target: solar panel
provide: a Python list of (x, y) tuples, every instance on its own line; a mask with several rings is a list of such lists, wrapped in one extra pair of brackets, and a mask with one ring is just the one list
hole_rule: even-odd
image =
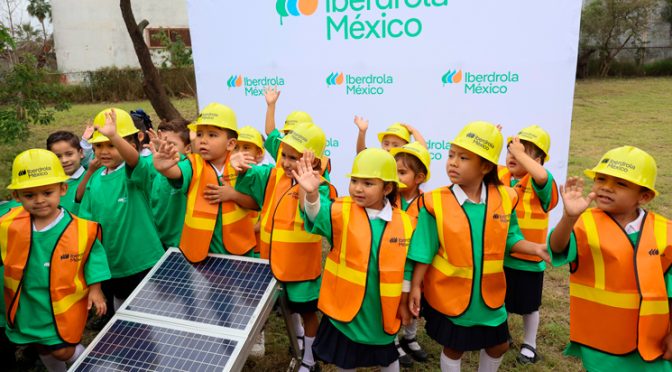
[(210, 256), (199, 264), (190, 264), (178, 250), (168, 254), (168, 255), (130, 297), (126, 304), (119, 310), (143, 313), (240, 330), (245, 330), (252, 319), (256, 309), (268, 291), (270, 283), (274, 280), (267, 263), (261, 262)]
[(229, 364), (240, 342), (231, 338), (213, 336), (191, 331), (174, 329), (116, 317), (89, 347), (85, 356), (70, 370), (79, 371), (221, 371)]
[(253, 344), (252, 336), (257, 334), (263, 326), (279, 293), (277, 282), (272, 275), (267, 261), (253, 258), (210, 254), (202, 263), (190, 264), (177, 248), (170, 248), (119, 309), (114, 317), (87, 348), (81, 358), (71, 367), (71, 371), (94, 371), (103, 370), (142, 371), (157, 370), (178, 371), (241, 370)]

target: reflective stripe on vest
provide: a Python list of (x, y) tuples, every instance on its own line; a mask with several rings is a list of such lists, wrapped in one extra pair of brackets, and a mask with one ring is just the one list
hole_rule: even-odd
[[(473, 249), (482, 247), (473, 247), (471, 232), (471, 225), (466, 213), (453, 194), (452, 186), (440, 188), (424, 195), (424, 201), (427, 211), (436, 218), (440, 247), (427, 271), (424, 281), (424, 295), (431, 306), (445, 315), (455, 317), (465, 313), (471, 301), (474, 274)], [(510, 188), (502, 186), (487, 186), (485, 224), (483, 228), (483, 261), (481, 277), (481, 295), (487, 307), (491, 309), (498, 309), (503, 305), (506, 291), (506, 283), (503, 268), (503, 262), (509, 226), (510, 216), (517, 199), (516, 193)]]
[[(270, 260), (271, 269), (275, 277), (282, 282), (297, 282), (317, 279), (321, 274), (322, 268), (322, 236), (305, 232), (304, 223), (299, 211), (298, 185), (292, 185), (292, 180), (286, 176), (283, 168), (277, 166), (271, 170), (267, 184), (262, 210), (261, 237), (261, 245), (260, 256)], [(335, 193), (333, 186), (329, 185), (330, 189)]]
[[(186, 258), (191, 262), (200, 262), (207, 257), (216, 224), (217, 216), (221, 205), (222, 238), (225, 249), (230, 253), (236, 255), (244, 255), (256, 245), (254, 225), (248, 216), (249, 210), (239, 207), (233, 200), (217, 204), (210, 204), (204, 196), (208, 184), (219, 185), (220, 181), (212, 165), (203, 160), (201, 156), (193, 154), (188, 156), (193, 172), (188, 191), (185, 217), (181, 239), (179, 246)], [(227, 157), (221, 183), (235, 187), (237, 174), (231, 166)]]
[[(99, 224), (72, 216), (72, 221), (67, 225), (55, 246), (51, 258), (49, 271), (50, 285), (49, 289), (52, 309), (57, 333), (63, 341), (74, 344), (80, 342), (86, 322), (89, 289), (85, 279), (84, 266), (88, 259), (90, 251), (96, 239), (100, 237)], [(32, 222), (30, 215), (21, 207), (17, 207), (4, 216), (0, 223), (0, 244), (2, 244), (2, 260), (5, 266), (4, 296), (8, 324), (13, 327), (15, 323), (17, 310), (19, 305), (24, 271), (30, 257)]]
[[(558, 200), (558, 187), (553, 179), (551, 199), (547, 210), (544, 209), (540, 200), (532, 185), (532, 178), (528, 173), (525, 177), (521, 178), (517, 184), (512, 187), (518, 195), (519, 202), (516, 207), (516, 213), (520, 229), (525, 239), (532, 242), (545, 244), (548, 231), (548, 212), (557, 206)], [(506, 167), (500, 166), (498, 172), (499, 177), (505, 186), (510, 186), (512, 175)], [(525, 261), (538, 262), (543, 261), (537, 256), (511, 252), (511, 256)]]
[(570, 276), (570, 340), (610, 354), (623, 355), (637, 350), (644, 360), (652, 361), (663, 355), (663, 345), (669, 329), (669, 307), (664, 275), (670, 264), (669, 260), (661, 257), (672, 243), (670, 233), (672, 223), (664, 218), (653, 213), (647, 213), (644, 219), (637, 244), (633, 245), (625, 232), (610, 216), (598, 209), (590, 209), (582, 214), (574, 229), (578, 252), (576, 269)]
[[(333, 319), (344, 322), (352, 321), (361, 307), (365, 295), (368, 270), (372, 247), (371, 227), (367, 212), (355, 204), (350, 197), (337, 199), (332, 205), (331, 211), (333, 235), (333, 247), (326, 260), (318, 304), (319, 309)], [(408, 248), (417, 220), (398, 208), (393, 208), (392, 220), (386, 223), (378, 249), (378, 264), (380, 296), (382, 308), (383, 328), (387, 334), (396, 334), (400, 327), (401, 323), (397, 313), (401, 298), (405, 263)]]

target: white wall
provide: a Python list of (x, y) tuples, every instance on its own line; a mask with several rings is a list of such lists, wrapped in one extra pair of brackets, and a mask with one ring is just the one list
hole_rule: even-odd
[[(51, 0), (55, 49), (57, 57), (59, 71), (66, 74), (97, 70), (104, 67), (140, 67), (122, 17), (118, 0)], [(150, 28), (166, 27), (177, 28), (188, 28), (186, 0), (136, 0), (132, 2), (136, 23), (147, 18)]]

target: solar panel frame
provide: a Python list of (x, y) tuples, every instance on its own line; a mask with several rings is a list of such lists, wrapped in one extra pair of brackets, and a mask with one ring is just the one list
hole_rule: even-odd
[[(142, 317), (149, 316), (152, 318), (183, 325), (191, 327), (201, 327), (205, 325), (209, 328), (219, 328), (223, 332), (241, 337), (246, 337), (251, 334), (255, 334), (254, 324), (257, 323), (258, 318), (265, 313), (269, 313), (278, 295), (277, 289), (278, 285), (277, 280), (271, 275), (271, 280), (259, 300), (259, 304), (265, 304), (265, 306), (256, 306), (245, 328), (240, 329), (184, 319), (163, 315), (131, 310), (129, 308), (134, 299), (138, 297), (164, 263), (173, 255), (178, 255), (184, 259), (178, 248), (170, 248), (159, 261), (150, 271), (117, 311), (119, 313)], [(268, 265), (268, 260), (246, 257), (218, 254), (210, 254), (208, 256), (224, 258), (228, 260), (233, 260), (247, 262), (259, 263)]]
[[(261, 331), (273, 308), (275, 302), (280, 294), (279, 285), (276, 279), (271, 275), (269, 282), (244, 329), (237, 329), (160, 315), (129, 310), (129, 305), (143, 289), (165, 262), (175, 254), (186, 260), (178, 248), (169, 248), (161, 259), (154, 266), (118, 310), (115, 315), (101, 331), (87, 348), (85, 352), (68, 371), (74, 371), (89, 356), (90, 352), (108, 332), (116, 320), (126, 320), (171, 329), (236, 340), (237, 345), (224, 371), (238, 371), (242, 369), (255, 341), (254, 337)], [(232, 260), (252, 262), (268, 265), (268, 260), (246, 257), (218, 254), (209, 254), (209, 256)]]
[[(90, 355), (95, 352), (97, 347), (109, 347), (111, 343), (104, 344), (105, 337), (116, 337), (118, 336), (109, 332), (113, 327), (118, 326), (123, 322), (128, 322), (134, 325), (139, 325), (152, 327), (152, 331), (164, 333), (171, 333), (172, 340), (174, 340), (182, 335), (187, 334), (197, 336), (204, 336), (211, 339), (207, 341), (219, 340), (235, 342), (235, 345), (222, 369), (223, 371), (240, 370), (244, 364), (245, 358), (240, 362), (236, 356), (240, 356), (244, 349), (244, 338), (224, 334), (214, 331), (210, 331), (206, 329), (195, 329), (173, 324), (167, 324), (163, 322), (152, 319), (142, 318), (120, 314), (116, 314), (99, 333), (89, 345), (84, 352), (70, 368), (68, 371), (77, 372), (84, 370), (104, 370), (103, 363), (95, 363), (91, 364), (91, 359), (99, 359)], [(162, 366), (157, 364), (155, 368), (140, 369), (137, 365), (132, 366), (127, 362), (130, 358), (123, 358), (118, 355), (115, 362), (110, 361), (109, 363), (118, 368), (110, 368), (110, 370), (119, 370), (120, 367), (127, 367), (121, 370), (157, 370)], [(182, 334), (176, 337), (174, 333), (178, 333)], [(130, 359), (139, 362), (142, 360)]]

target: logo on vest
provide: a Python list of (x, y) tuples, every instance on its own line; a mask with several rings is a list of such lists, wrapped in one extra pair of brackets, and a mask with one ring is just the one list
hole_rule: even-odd
[(510, 214), (500, 214), (496, 213), (492, 215), (493, 220), (497, 221), (498, 220), (503, 223), (508, 223), (510, 220)]
[(657, 249), (652, 249), (648, 251), (648, 254), (652, 256), (655, 256), (660, 255), (659, 250)]
[(397, 244), (403, 247), (409, 246), (410, 244), (410, 239), (396, 237), (392, 237), (391, 239), (390, 237), (389, 243), (393, 244)]
[(77, 253), (65, 253), (60, 256), (60, 260), (63, 261), (67, 260), (71, 262), (80, 262), (82, 259), (83, 254)]

